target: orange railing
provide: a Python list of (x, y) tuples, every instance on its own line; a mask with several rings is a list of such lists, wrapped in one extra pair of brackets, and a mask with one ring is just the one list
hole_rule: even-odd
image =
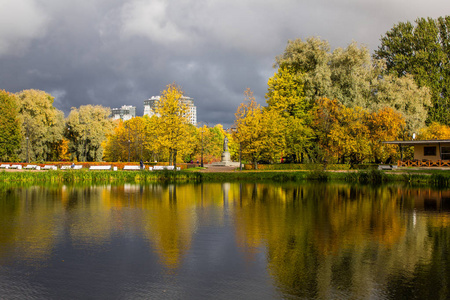
[(450, 160), (439, 160), (435, 161), (427, 160), (406, 160), (402, 161), (398, 161), (398, 167), (450, 167)]

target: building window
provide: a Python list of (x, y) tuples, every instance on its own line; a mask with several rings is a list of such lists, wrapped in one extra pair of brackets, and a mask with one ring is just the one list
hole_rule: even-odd
[(425, 146), (424, 149), (424, 156), (436, 156), (436, 146)]
[(450, 160), (450, 147), (446, 146), (441, 148), (441, 159), (444, 160)]

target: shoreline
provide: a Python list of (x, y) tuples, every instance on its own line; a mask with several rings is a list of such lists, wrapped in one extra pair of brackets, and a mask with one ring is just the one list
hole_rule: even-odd
[(164, 182), (196, 183), (207, 182), (272, 182), (276, 183), (309, 181), (314, 182), (344, 182), (360, 184), (377, 184), (398, 183), (420, 185), (425, 185), (442, 188), (450, 188), (450, 170), (411, 169), (389, 170), (331, 170), (327, 171), (319, 170), (246, 170), (240, 171), (234, 167), (217, 166), (203, 169), (174, 171), (121, 171), (90, 171), (86, 169), (76, 170), (0, 170), (0, 181), (6, 184), (17, 183), (102, 183), (125, 182), (129, 183)]

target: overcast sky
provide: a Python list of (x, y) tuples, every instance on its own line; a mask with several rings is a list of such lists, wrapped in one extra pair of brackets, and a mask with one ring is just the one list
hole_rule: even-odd
[(67, 115), (72, 107), (89, 104), (103, 105), (113, 108), (126, 104), (136, 106), (138, 115), (143, 115), (143, 101), (161, 92), (169, 84), (174, 82), (181, 86), (187, 96), (194, 98), (199, 121), (212, 125), (220, 123), (227, 127), (232, 124), (237, 107), (244, 99), (243, 93), (246, 88), (252, 89), (259, 103), (264, 104), (268, 78), (272, 76), (275, 57), (283, 52), (288, 40), (318, 36), (329, 41), (332, 48), (345, 47), (353, 40), (369, 47), (372, 51), (378, 47), (380, 37), (396, 23), (429, 16), (435, 18), (450, 14), (450, 1), (446, 0), (308, 0), (83, 0), (79, 1), (57, 0), (0, 0), (0, 88), (15, 93), (25, 89), (41, 89), (55, 97), (55, 106)]

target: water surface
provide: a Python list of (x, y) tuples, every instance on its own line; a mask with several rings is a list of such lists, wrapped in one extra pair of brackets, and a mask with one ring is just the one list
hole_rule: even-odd
[(444, 299), (450, 297), (450, 230), (450, 191), (394, 187), (373, 187), (342, 184), (173, 184), (81, 186), (0, 186), (0, 299), (160, 299), (164, 298), (187, 299), (355, 299)]

